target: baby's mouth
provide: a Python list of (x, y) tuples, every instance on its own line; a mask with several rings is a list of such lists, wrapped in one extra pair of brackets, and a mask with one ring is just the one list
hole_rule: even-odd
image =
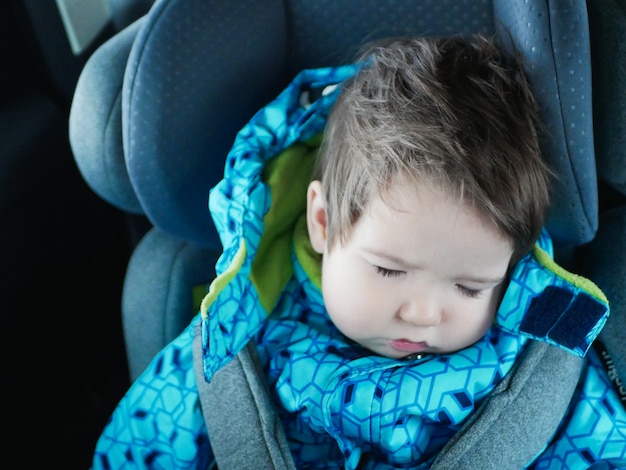
[(397, 339), (389, 342), (390, 346), (394, 349), (401, 352), (409, 354), (414, 354), (423, 352), (428, 347), (428, 343), (424, 342), (414, 342), (407, 339)]

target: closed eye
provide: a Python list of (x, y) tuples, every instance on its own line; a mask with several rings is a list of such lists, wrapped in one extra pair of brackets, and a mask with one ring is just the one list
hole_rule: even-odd
[(456, 286), (457, 288), (461, 293), (463, 295), (470, 298), (477, 298), (481, 296), (482, 290), (480, 289), (473, 289), (457, 284)]
[(378, 274), (384, 277), (397, 277), (402, 275), (406, 273), (404, 271), (394, 270), (387, 269), (379, 266), (375, 266), (376, 269)]

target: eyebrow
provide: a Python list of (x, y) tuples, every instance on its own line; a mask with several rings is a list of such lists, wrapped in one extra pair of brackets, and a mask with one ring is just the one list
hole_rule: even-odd
[[(363, 247), (361, 250), (366, 253), (382, 259), (385, 259), (398, 266), (409, 269), (421, 269), (420, 265), (415, 265), (408, 263), (403, 259), (387, 253)], [(503, 276), (495, 277), (485, 277), (470, 275), (460, 275), (455, 277), (456, 280), (465, 281), (471, 283), (489, 285), (496, 285), (502, 283), (507, 277), (506, 272)]]

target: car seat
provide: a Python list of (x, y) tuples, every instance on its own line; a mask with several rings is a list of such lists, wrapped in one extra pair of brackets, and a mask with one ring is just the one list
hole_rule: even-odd
[[(140, 374), (154, 355), (189, 323), (214, 274), (213, 267), (222, 249), (207, 210), (208, 190), (222, 178), (224, 160), (237, 132), (259, 108), (272, 100), (301, 69), (348, 63), (363, 42), (384, 36), (414, 34), (437, 35), (479, 32), (496, 35), (521, 51), (548, 131), (541, 137), (544, 154), (557, 174), (547, 226), (554, 239), (557, 261), (568, 267), (579, 266), (579, 254), (585, 255), (585, 267), (600, 283), (611, 301), (624, 295), (624, 232), (626, 213), (619, 207), (598, 227), (600, 210), (596, 159), (617, 201), (626, 186), (622, 153), (624, 117), (617, 89), (623, 86), (624, 69), (615, 65), (625, 46), (603, 47), (606, 35), (617, 34), (623, 29), (624, 5), (596, 0), (395, 0), (258, 1), (250, 0), (157, 0), (147, 14), (102, 45), (88, 61), (77, 84), (70, 116), (70, 140), (78, 167), (90, 187), (111, 205), (149, 221), (149, 228), (134, 248), (125, 277), (121, 310), (131, 380)], [(503, 461), (518, 469), (541, 449), (561, 420), (579, 377), (582, 361), (552, 346), (532, 342), (524, 358), (440, 455), (435, 468), (505, 468)], [(208, 384), (198, 374), (198, 387), (203, 389), (202, 405), (217, 461), (224, 468), (290, 468), (292, 464), (280, 425), (259, 370), (253, 345), (247, 347)], [(617, 363), (624, 358), (623, 303), (613, 304), (612, 334), (605, 342)], [(599, 58), (593, 77), (611, 71), (611, 82), (597, 92), (606, 98), (598, 104), (592, 101), (592, 50)], [(599, 129), (605, 145), (594, 143), (594, 123)], [(606, 13), (605, 3), (616, 11)], [(528, 439), (520, 446), (519, 435)], [(589, 12), (598, 16), (590, 22)]]

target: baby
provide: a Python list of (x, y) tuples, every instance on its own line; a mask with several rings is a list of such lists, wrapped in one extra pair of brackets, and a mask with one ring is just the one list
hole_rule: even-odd
[[(531, 340), (546, 341), (583, 357), (608, 316), (608, 302), (596, 285), (564, 271), (552, 261), (550, 235), (543, 229), (551, 175), (539, 151), (537, 106), (518, 60), (507, 56), (488, 37), (472, 36), (440, 38), (395, 38), (369, 46), (355, 65), (303, 71), (280, 96), (254, 116), (238, 135), (226, 163), (224, 178), (210, 193), (209, 206), (224, 247), (213, 283), (194, 322), (158, 354), (122, 399), (97, 444), (92, 468), (207, 468), (214, 458), (211, 442), (221, 431), (238, 439), (236, 416), (229, 421), (230, 429), (207, 429), (204, 416), (223, 412), (219, 407), (202, 409), (206, 383), (247, 345), (253, 343), (296, 468), (429, 468), (445, 446), (512, 368)], [(626, 423), (626, 416), (597, 358), (590, 352), (582, 382), (554, 439), (527, 466), (581, 470), (596, 461), (619, 467), (626, 461)], [(590, 407), (599, 419), (591, 423), (586, 418)], [(583, 427), (586, 438), (571, 447)], [(594, 398), (600, 390), (605, 398), (600, 405)], [(219, 396), (224, 409), (232, 397)]]

